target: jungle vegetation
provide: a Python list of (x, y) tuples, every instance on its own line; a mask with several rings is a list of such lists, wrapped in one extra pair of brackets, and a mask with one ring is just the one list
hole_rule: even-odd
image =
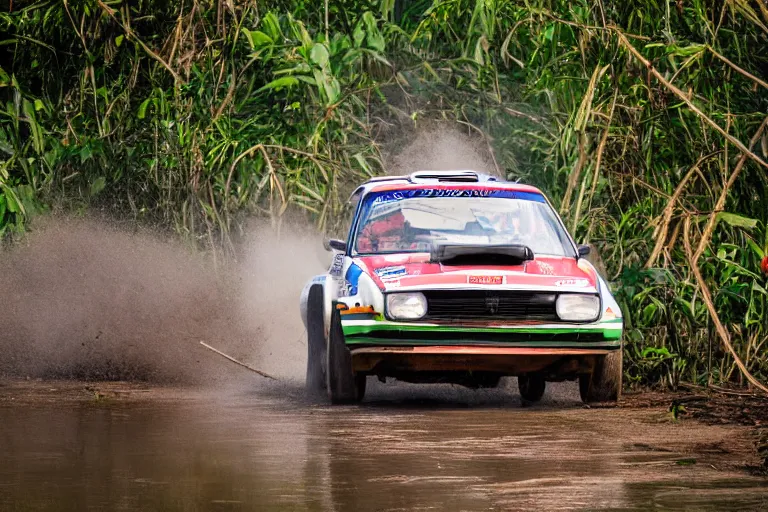
[(402, 130), (436, 119), (457, 125), (492, 148), (497, 172), (541, 187), (551, 197), (579, 241), (593, 244), (601, 253), (606, 273), (625, 310), (625, 373), (629, 383), (673, 387), (682, 382), (705, 385), (768, 383), (768, 291), (760, 266), (768, 245), (768, 5), (762, 0), (184, 0), (3, 0), (0, 22), (0, 235), (13, 238), (35, 214), (59, 208), (69, 211), (104, 209), (119, 217), (164, 227), (203, 250), (227, 253), (247, 216), (261, 215), (278, 221), (287, 211), (303, 211), (322, 231), (333, 232), (349, 185), (383, 172), (382, 148)]

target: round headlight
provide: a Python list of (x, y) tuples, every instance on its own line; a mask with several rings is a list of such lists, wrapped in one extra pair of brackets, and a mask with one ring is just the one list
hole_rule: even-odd
[(392, 319), (403, 320), (412, 320), (421, 318), (427, 313), (427, 302), (425, 296), (421, 293), (393, 293), (387, 295), (386, 301), (387, 311), (389, 315)]
[(598, 318), (600, 310), (600, 302), (599, 297), (594, 295), (574, 294), (563, 294), (558, 297), (556, 304), (556, 309), (558, 317), (562, 320), (569, 321), (593, 321)]

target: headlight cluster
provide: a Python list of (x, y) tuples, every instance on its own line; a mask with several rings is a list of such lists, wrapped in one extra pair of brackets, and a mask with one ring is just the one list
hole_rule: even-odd
[(600, 311), (600, 301), (599, 297), (595, 295), (575, 294), (562, 294), (557, 298), (556, 305), (556, 311), (559, 318), (565, 321), (593, 321), (598, 318)]
[(386, 307), (388, 314), (392, 319), (399, 320), (414, 320), (419, 319), (426, 315), (427, 311), (427, 301), (423, 293), (395, 293), (386, 295)]
[[(556, 312), (559, 319), (564, 321), (583, 322), (594, 321), (599, 317), (600, 309), (600, 299), (597, 295), (577, 294), (560, 294), (556, 300)], [(413, 293), (392, 293), (386, 295), (386, 310), (389, 317), (394, 320), (417, 320), (423, 318), (427, 313), (427, 300), (423, 293), (415, 292)]]

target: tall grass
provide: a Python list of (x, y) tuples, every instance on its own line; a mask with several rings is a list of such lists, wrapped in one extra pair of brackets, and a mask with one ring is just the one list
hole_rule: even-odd
[(727, 0), (720, 2), (513, 0), (243, 1), (188, 0), (183, 2), (14, 2), (13, 10), (0, 15), (0, 28), (9, 36), (0, 47), (0, 234), (21, 231), (28, 216), (43, 208), (105, 208), (119, 216), (156, 223), (211, 251), (227, 252), (246, 215), (263, 214), (278, 223), (287, 210), (305, 211), (325, 232), (337, 229), (345, 192), (363, 177), (382, 172), (381, 146), (404, 125), (432, 119), (447, 119), (488, 143), (500, 171), (542, 187), (551, 196), (578, 239), (599, 247), (608, 275), (627, 314), (626, 372), (631, 382), (676, 387), (681, 381), (702, 384), (761, 382), (768, 380), (766, 282), (758, 267), (768, 244), (768, 129), (768, 8), (759, 0)]

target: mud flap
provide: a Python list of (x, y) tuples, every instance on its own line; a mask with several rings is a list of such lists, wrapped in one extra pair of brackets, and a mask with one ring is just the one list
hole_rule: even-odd
[(321, 395), (326, 388), (325, 362), (326, 356), (326, 341), (324, 331), (323, 292), (323, 287), (314, 284), (310, 289), (307, 304), (307, 339), (308, 353), (305, 384), (307, 392), (314, 395)]
[(358, 388), (352, 366), (351, 353), (345, 344), (339, 311), (334, 302), (331, 317), (330, 329), (327, 352), (327, 391), (331, 403), (336, 404), (352, 403), (358, 400)]

